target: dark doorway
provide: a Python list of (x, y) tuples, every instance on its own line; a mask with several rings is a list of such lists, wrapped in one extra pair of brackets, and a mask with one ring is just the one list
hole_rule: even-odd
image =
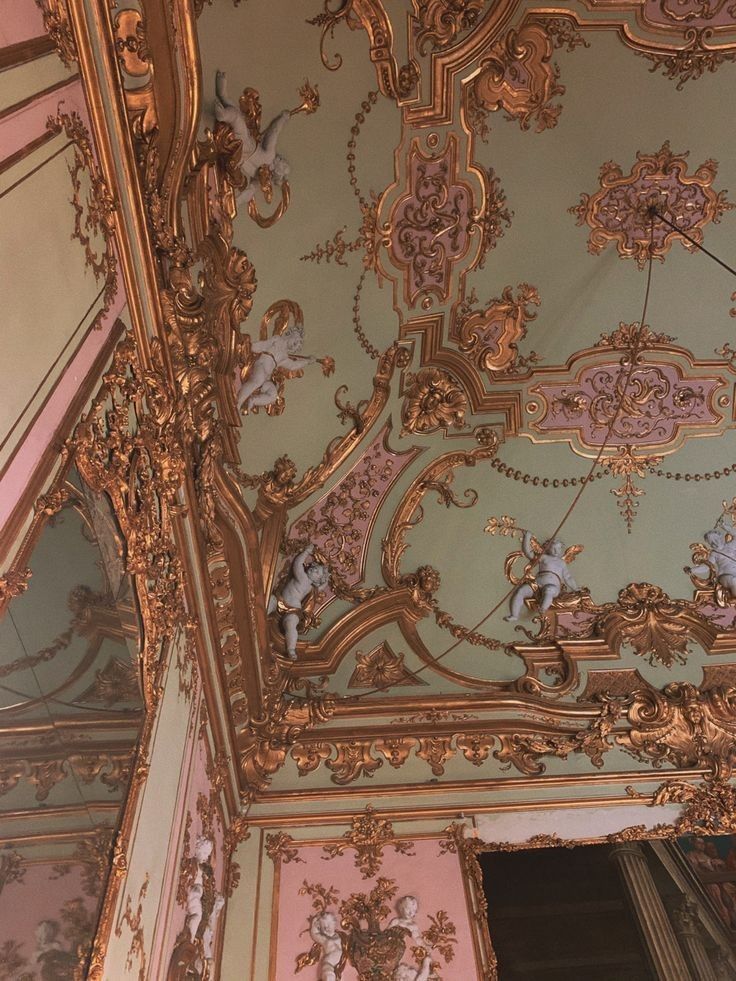
[(651, 970), (624, 887), (606, 844), (571, 848), (547, 848), (513, 852), (490, 852), (479, 855), (488, 907), (489, 928), (498, 963), (500, 981), (652, 981), (655, 977)]

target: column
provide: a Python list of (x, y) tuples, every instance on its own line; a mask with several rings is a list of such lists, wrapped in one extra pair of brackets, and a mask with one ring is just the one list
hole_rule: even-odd
[(661, 981), (693, 981), (678, 943), (663, 903), (654, 883), (642, 846), (634, 841), (612, 846), (611, 857), (617, 866), (629, 896), (644, 942), (657, 977)]
[(684, 896), (674, 911), (674, 918), (678, 936), (695, 975), (699, 981), (718, 981), (703, 943), (700, 931), (700, 921), (698, 913), (698, 904), (688, 896)]

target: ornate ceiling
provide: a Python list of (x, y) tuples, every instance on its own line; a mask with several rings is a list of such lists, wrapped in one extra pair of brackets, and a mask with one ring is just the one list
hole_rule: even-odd
[[(263, 124), (301, 101), (306, 77), (319, 91), (319, 106), (293, 115), (279, 134), (277, 150), (289, 163), (288, 195), (276, 184), (270, 206), (259, 187), (233, 220), (233, 243), (246, 252), (259, 280), (245, 328), (244, 402), (236, 475), (259, 536), (264, 594), (281, 596), (294, 559), (309, 545), (331, 575), (302, 606), (295, 662), (286, 659), (287, 600), (267, 618), (263, 678), (275, 663), (288, 688), (309, 693), (317, 724), (291, 751), (273, 786), (313, 788), (365, 779), (396, 785), (435, 778), (486, 779), (502, 767), (529, 775), (590, 766), (630, 768), (663, 758), (678, 766), (707, 763), (697, 752), (651, 748), (640, 721), (650, 713), (666, 730), (696, 702), (718, 728), (713, 690), (731, 683), (730, 599), (716, 587), (716, 551), (691, 546), (721, 520), (726, 554), (733, 521), (733, 362), (730, 348), (732, 275), (696, 249), (699, 242), (728, 261), (734, 143), (721, 108), (723, 86), (732, 73), (734, 28), (725, 12), (704, 6), (570, 4), (552, 9), (529, 4), (417, 3), (396, 9), (356, 2), (305, 12), (306, 22), (278, 3), (203, 11), (198, 27), (204, 90), (199, 136), (213, 125), (216, 70), (224, 70), (231, 100), (247, 85), (260, 92)], [(296, 324), (313, 359), (296, 376), (278, 375), (273, 393), (259, 381), (259, 346)], [(258, 740), (246, 736), (245, 773), (267, 795), (268, 767)], [(539, 554), (552, 536), (565, 543), (558, 557)], [(565, 734), (538, 736), (553, 717)], [(515, 589), (519, 622), (506, 622)], [(545, 585), (551, 608), (539, 616)]]
[(127, 546), (146, 632), (143, 671), (148, 708), (157, 705), (160, 646), (185, 626), (190, 645), (209, 652), (203, 679), (221, 750), (233, 756), (240, 795), (262, 807), (296, 793), (313, 802), (350, 791), (396, 793), (434, 781), (471, 793), (515, 785), (533, 797), (554, 786), (570, 796), (621, 781), (651, 780), (652, 765), (728, 778), (732, 765), (736, 507), (730, 249), (736, 158), (722, 93), (735, 72), (736, 24), (724, 4), (483, 2), (346, 0), (338, 6), (252, 0), (246, 5), (134, 4), (109, 16), (117, 59), (96, 68), (101, 93), (92, 115), (118, 134), (103, 155), (120, 193), (121, 269), (136, 298), (133, 325), (74, 444), (84, 480), (111, 497)]

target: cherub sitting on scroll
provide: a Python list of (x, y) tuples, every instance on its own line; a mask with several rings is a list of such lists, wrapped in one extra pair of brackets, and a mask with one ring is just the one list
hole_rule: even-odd
[[(283, 385), (287, 379), (301, 376), (306, 365), (319, 362), (326, 377), (334, 372), (334, 360), (329, 357), (320, 359), (301, 354), (304, 338), (303, 314), (298, 304), (290, 300), (282, 300), (271, 305), (261, 321), (259, 340), (250, 344), (249, 355), (241, 372), (241, 383), (237, 396), (238, 409), (247, 413), (263, 406), (270, 415), (280, 415), (284, 408)], [(272, 337), (268, 335), (269, 324), (273, 319), (274, 323)]]
[[(515, 586), (509, 601), (509, 613), (504, 619), (511, 622), (518, 620), (527, 599), (536, 597), (539, 610), (544, 615), (555, 601), (565, 591), (578, 592), (579, 588), (568, 569), (568, 565), (584, 548), (580, 545), (573, 545), (566, 549), (563, 543), (554, 537), (542, 544), (527, 530), (518, 529), (513, 519), (503, 515), (502, 519), (490, 518), (485, 529), (487, 533), (508, 536), (522, 531), (521, 550), (511, 553), (506, 560), (504, 570), (507, 577)], [(513, 566), (517, 558), (522, 556), (529, 560), (524, 569), (523, 576), (519, 579), (513, 572)]]

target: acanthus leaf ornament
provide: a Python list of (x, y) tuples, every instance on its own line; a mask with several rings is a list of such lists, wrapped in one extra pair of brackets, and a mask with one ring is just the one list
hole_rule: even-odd
[(567, 209), (577, 217), (577, 224), (591, 227), (587, 248), (593, 254), (599, 254), (609, 242), (614, 242), (621, 258), (632, 257), (642, 269), (650, 255), (662, 261), (674, 242), (680, 241), (687, 250), (694, 251), (697, 246), (652, 214), (654, 208), (698, 243), (703, 241), (703, 227), (712, 222), (719, 222), (724, 213), (735, 206), (726, 200), (726, 191), (716, 192), (712, 187), (717, 175), (718, 165), (712, 158), (700, 165), (693, 174), (688, 174), (688, 153), (673, 153), (667, 141), (655, 154), (637, 153), (637, 160), (628, 176), (615, 162), (607, 161), (600, 169), (600, 189), (591, 195), (583, 193), (579, 205)]
[(407, 375), (401, 414), (403, 434), (417, 434), (426, 435), (442, 429), (446, 430), (450, 428), (461, 429), (465, 427), (465, 414), (468, 408), (467, 397), (457, 382), (444, 370), (427, 366), (416, 373)]
[(502, 109), (510, 121), (518, 121), (522, 130), (529, 130), (534, 123), (536, 133), (556, 126), (563, 105), (552, 101), (565, 94), (565, 87), (559, 84), (559, 67), (551, 61), (553, 48), (567, 45), (568, 51), (587, 44), (568, 22), (552, 19), (547, 21), (527, 21), (519, 28), (510, 30), (492, 46), (489, 53), (481, 59), (479, 72), (466, 87), (466, 110), (471, 127), (484, 141), (489, 130), (487, 120), (489, 114)]
[(688, 642), (693, 632), (703, 625), (694, 603), (683, 600), (673, 600), (658, 586), (647, 583), (632, 583), (620, 591), (617, 601), (600, 607), (586, 634), (604, 635), (612, 651), (618, 653), (623, 644), (629, 644), (636, 655), (647, 659), (650, 664), (658, 663), (670, 668), (676, 661), (684, 664), (688, 653)]
[(57, 52), (65, 67), (70, 68), (78, 59), (76, 42), (71, 26), (67, 4), (67, 0), (36, 0), (36, 4), (43, 16), (44, 28), (56, 47)]
[(325, 845), (322, 850), (327, 853), (324, 858), (334, 858), (349, 849), (355, 850), (355, 865), (364, 879), (372, 878), (380, 872), (383, 860), (383, 850), (391, 846), (397, 854), (413, 855), (413, 843), (396, 838), (392, 824), (388, 819), (380, 818), (371, 805), (367, 805), (364, 812), (353, 817), (351, 829), (345, 832), (341, 841)]

